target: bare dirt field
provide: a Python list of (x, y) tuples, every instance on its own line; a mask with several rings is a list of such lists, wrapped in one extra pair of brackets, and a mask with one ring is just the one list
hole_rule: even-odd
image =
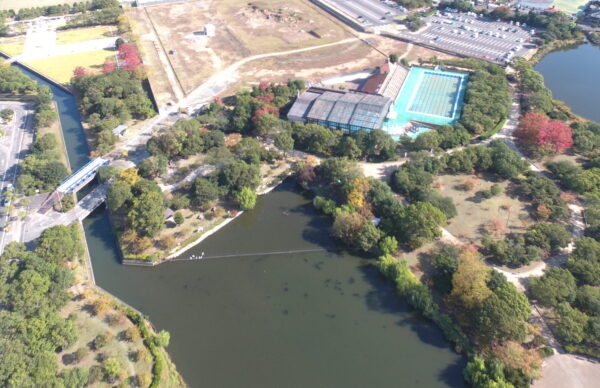
[[(486, 200), (481, 193), (484, 189), (488, 191), (494, 182), (471, 175), (441, 175), (434, 182), (434, 186), (442, 195), (451, 197), (458, 211), (458, 215), (450, 221), (446, 229), (452, 234), (465, 243), (479, 243), (485, 232), (491, 233), (494, 238), (501, 238), (509, 233), (522, 232), (533, 222), (527, 210), (527, 205), (508, 193), (510, 189), (507, 181), (497, 183), (502, 187), (504, 192)], [(472, 189), (466, 190), (463, 186), (470, 181), (475, 185)]]
[(318, 49), (297, 55), (290, 55), (268, 58), (251, 62), (242, 67), (240, 72), (243, 74), (242, 83), (249, 83), (263, 81), (281, 82), (291, 78), (308, 80), (314, 83), (319, 82), (320, 78), (343, 73), (349, 73), (378, 66), (385, 62), (386, 57), (360, 40), (337, 46), (333, 49), (329, 48)]
[[(137, 23), (142, 42), (156, 30), (158, 37), (155, 47), (150, 43), (144, 43), (144, 54), (148, 57), (154, 56), (150, 51), (161, 51), (166, 58), (152, 58), (148, 61), (151, 77), (156, 76), (163, 79), (158, 88), (160, 93), (172, 92), (164, 84), (165, 77), (159, 74), (165, 71), (157, 68), (168, 66), (174, 70), (178, 82), (186, 95), (213, 74), (241, 59), (257, 54), (272, 53), (321, 45), (335, 42), (352, 37), (348, 29), (332, 19), (310, 4), (301, 0), (265, 0), (241, 5), (238, 0), (223, 0), (218, 2), (207, 0), (155, 6), (131, 11), (132, 17)], [(213, 24), (216, 29), (216, 37), (204, 36), (204, 24)]]

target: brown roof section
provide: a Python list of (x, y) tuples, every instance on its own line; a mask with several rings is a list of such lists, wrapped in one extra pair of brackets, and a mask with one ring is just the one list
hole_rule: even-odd
[(378, 94), (381, 87), (385, 81), (388, 75), (387, 73), (378, 73), (368, 78), (364, 85), (360, 89), (360, 91), (374, 94)]

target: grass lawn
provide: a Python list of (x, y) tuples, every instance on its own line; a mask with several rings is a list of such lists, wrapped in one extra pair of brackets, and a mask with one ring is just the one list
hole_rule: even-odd
[(56, 57), (33, 60), (25, 63), (45, 75), (63, 84), (68, 84), (73, 75), (75, 68), (79, 66), (98, 71), (107, 58), (114, 56), (114, 51), (108, 50), (93, 51)]
[[(474, 243), (479, 244), (484, 233), (489, 230), (492, 221), (497, 220), (503, 227), (493, 236), (499, 238), (509, 233), (522, 232), (533, 222), (527, 210), (527, 204), (505, 193), (510, 182), (506, 181), (497, 183), (503, 188), (505, 192), (486, 200), (480, 193), (484, 190), (488, 190), (495, 183), (489, 180), (470, 175), (441, 175), (434, 182), (434, 186), (441, 194), (452, 198), (457, 209), (458, 215), (452, 219), (446, 228), (449, 232), (465, 243)], [(471, 190), (465, 190), (460, 186), (470, 179), (474, 179), (475, 187)]]
[(16, 38), (8, 38), (0, 39), (0, 50), (11, 56), (15, 56), (21, 54), (24, 48), (24, 37), (18, 37)]
[(558, 8), (562, 11), (568, 14), (575, 14), (584, 9), (584, 5), (588, 3), (588, 0), (555, 0), (552, 4), (553, 6)]
[(58, 31), (57, 34), (56, 44), (59, 45), (71, 43), (88, 41), (93, 40), (100, 39), (112, 36), (114, 29), (109, 26), (95, 26), (95, 27), (72, 29), (63, 31)]
[(78, 1), (76, 0), (2, 0), (0, 3), (0, 10), (9, 10), (11, 9), (16, 11), (23, 8), (28, 8), (46, 6), (68, 4), (72, 4)]

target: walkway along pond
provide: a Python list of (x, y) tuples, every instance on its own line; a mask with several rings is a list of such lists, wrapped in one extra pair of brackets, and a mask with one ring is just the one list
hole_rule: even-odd
[[(269, 194), (259, 197), (256, 209), (243, 214), (217, 233), (180, 256), (181, 260), (152, 268), (123, 266), (106, 210), (102, 206), (83, 222), (97, 284), (149, 316), (154, 325), (171, 333), (171, 343), (168, 350), (184, 379), (193, 387), (367, 387), (419, 386), (424, 387), (461, 387), (465, 359), (450, 349), (438, 328), (417, 318), (397, 296), (391, 285), (384, 281), (374, 263), (349, 254), (332, 253), (333, 244), (329, 237), (329, 221), (315, 214), (310, 201), (299, 194), (293, 181), (287, 181)], [(74, 170), (86, 163), (89, 154), (74, 97), (26, 71), (30, 77), (52, 88), (58, 106), (70, 163)], [(191, 255), (201, 256), (203, 251), (207, 257), (234, 256), (208, 260), (188, 260)], [(282, 251), (302, 251), (288, 254), (256, 254)]]

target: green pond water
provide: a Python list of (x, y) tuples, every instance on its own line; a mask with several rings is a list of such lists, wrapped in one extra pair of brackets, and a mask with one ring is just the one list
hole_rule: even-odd
[[(112, 234), (103, 212), (84, 221), (97, 283), (147, 314), (156, 326), (171, 332), (171, 344), (168, 349), (179, 370), (189, 385), (196, 387), (462, 387), (463, 358), (449, 349), (438, 328), (415, 317), (373, 266), (373, 261), (348, 254), (337, 254), (328, 235), (328, 221), (315, 214), (309, 200), (298, 194), (292, 181), (259, 199), (256, 210), (245, 213), (214, 235), (182, 255), (183, 259), (204, 253), (205, 259), (173, 262), (154, 268), (126, 267), (118, 263)], [(322, 248), (330, 251), (266, 255), (265, 252)], [(212, 256), (255, 253), (264, 253), (248, 256), (209, 259)]]

